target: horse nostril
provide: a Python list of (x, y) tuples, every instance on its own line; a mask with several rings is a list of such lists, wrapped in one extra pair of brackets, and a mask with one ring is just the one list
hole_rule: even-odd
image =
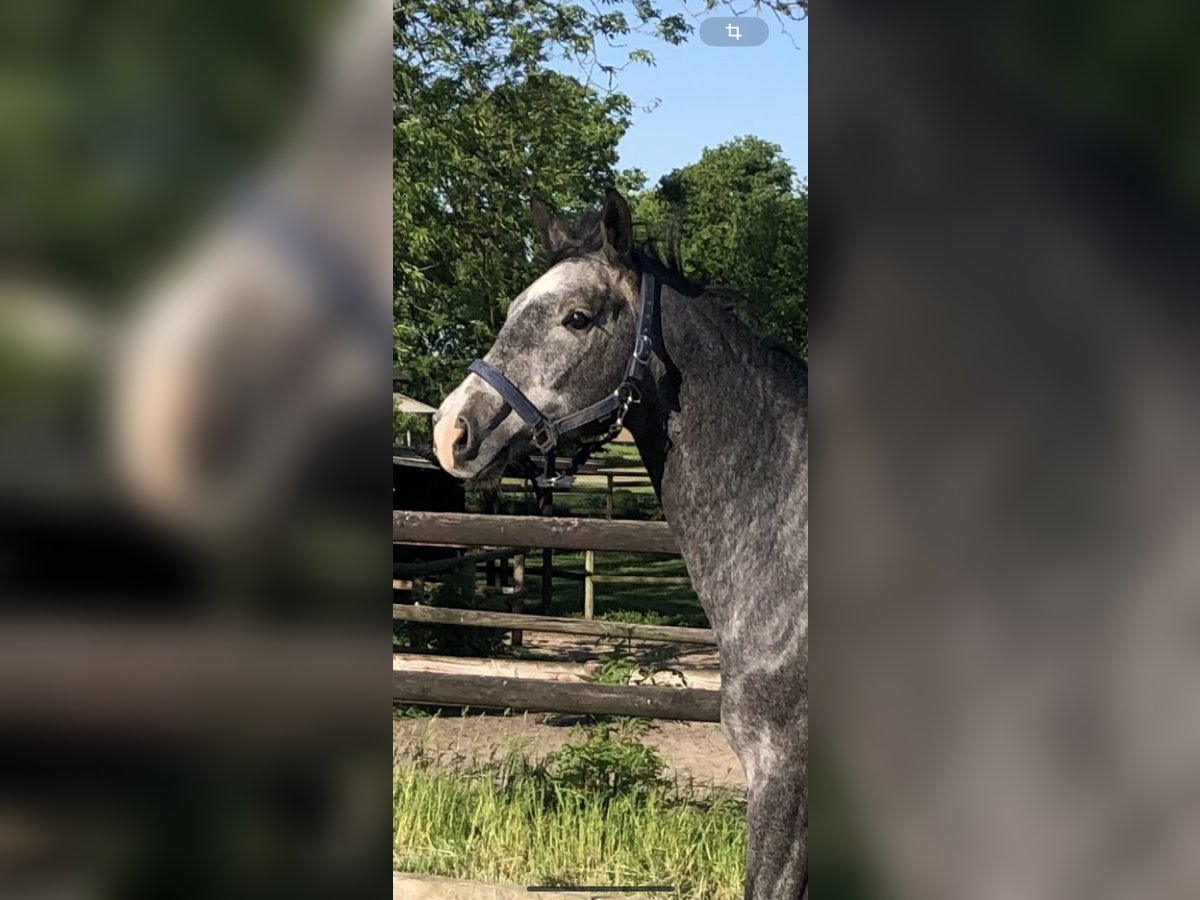
[(467, 456), (472, 445), (472, 433), (470, 424), (464, 419), (460, 417), (455, 420), (457, 432), (452, 447), (452, 451), (457, 461), (464, 461)]

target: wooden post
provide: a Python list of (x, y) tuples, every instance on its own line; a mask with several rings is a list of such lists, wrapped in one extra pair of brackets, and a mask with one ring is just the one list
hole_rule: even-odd
[[(413, 577), (411, 583), (411, 594), (414, 604), (423, 604), (425, 600), (425, 578), (419, 575)], [(410, 623), (409, 628), (410, 640), (413, 645), (423, 645), (428, 639), (430, 629), (416, 626)]]
[[(553, 548), (544, 548), (542, 552), (543, 571), (542, 575), (541, 604), (541, 611), (543, 615), (549, 613), (552, 595), (552, 579), (553, 557)], [(542, 491), (539, 499), (540, 515), (544, 517), (553, 517), (553, 490), (548, 488)]]
[(610, 520), (613, 518), (613, 500), (614, 480), (613, 475), (610, 473), (606, 475), (607, 484), (606, 503), (606, 518)]
[(592, 620), (594, 616), (594, 582), (593, 577), (595, 569), (595, 551), (588, 549), (585, 553), (584, 606), (584, 620)]
[[(521, 553), (514, 556), (513, 563), (513, 578), (514, 596), (511, 602), (510, 610), (514, 613), (521, 612), (522, 602), (520, 597), (524, 594), (525, 582), (525, 555)], [(511, 644), (515, 647), (523, 645), (523, 632), (519, 629), (513, 629), (511, 633)]]

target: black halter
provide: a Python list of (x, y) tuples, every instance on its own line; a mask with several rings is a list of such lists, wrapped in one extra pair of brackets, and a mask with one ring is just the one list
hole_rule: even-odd
[[(641, 269), (640, 298), (634, 347), (623, 378), (613, 393), (579, 411), (556, 420), (548, 419), (525, 394), (504, 375), (482, 359), (473, 361), (468, 369), (493, 387), (524, 422), (532, 428), (534, 446), (545, 456), (544, 472), (533, 480), (541, 488), (567, 487), (573, 480), (574, 474), (592, 453), (619, 434), (630, 406), (640, 401), (639, 383), (653, 354), (655, 310), (661, 286), (650, 270), (649, 261), (635, 251), (634, 259)], [(615, 412), (616, 417), (611, 427), (599, 439), (586, 443), (572, 459), (566, 470), (560, 474), (556, 470), (555, 449), (563, 436), (582, 427), (605, 419)]]

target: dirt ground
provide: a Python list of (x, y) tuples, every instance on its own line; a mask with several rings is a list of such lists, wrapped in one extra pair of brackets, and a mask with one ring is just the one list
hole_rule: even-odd
[(647, 663), (665, 659), (667, 664), (671, 664), (719, 671), (719, 659), (717, 647), (709, 645), (667, 645), (660, 641), (608, 641), (592, 636), (531, 632), (524, 632), (523, 645), (526, 649), (559, 659), (577, 661), (597, 659), (605, 652), (610, 652), (619, 647), (624, 652), (629, 652)]
[[(423, 717), (395, 719), (393, 723), (393, 745), (399, 753), (422, 741), (427, 750), (452, 765), (502, 756), (512, 746), (520, 746), (535, 760), (569, 742), (573, 727), (581, 717), (546, 713), (520, 714), (472, 714), (466, 717)], [(669, 765), (668, 774), (694, 778), (695, 782), (745, 788), (744, 774), (717, 723), (654, 721), (642, 740), (657, 751)], [(621, 642), (622, 650), (635, 654), (645, 662), (718, 673), (719, 659), (716, 647), (700, 645), (682, 645), (666, 648), (661, 641)], [(580, 661), (597, 659), (616, 644), (595, 637), (525, 632), (525, 648), (554, 659)]]
[[(572, 725), (579, 721), (578, 717), (531, 713), (523, 715), (473, 715), (463, 718), (418, 718), (398, 719), (393, 721), (393, 745), (401, 753), (422, 742), (429, 752), (446, 760), (448, 765), (482, 760), (502, 755), (513, 746), (523, 747), (530, 757), (537, 759), (567, 743), (572, 735)], [(716, 723), (656, 721), (642, 739), (645, 744), (655, 749), (669, 765), (669, 773), (701, 783), (744, 788), (745, 780), (741, 767)]]

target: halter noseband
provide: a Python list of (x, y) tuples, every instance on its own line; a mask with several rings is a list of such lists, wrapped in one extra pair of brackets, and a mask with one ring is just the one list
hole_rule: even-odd
[[(469, 370), (489, 384), (533, 431), (533, 445), (545, 456), (544, 472), (534, 480), (542, 488), (566, 487), (572, 482), (575, 473), (592, 452), (619, 435), (630, 406), (640, 401), (639, 383), (653, 354), (654, 346), (653, 332), (656, 307), (661, 286), (650, 270), (648, 260), (635, 251), (634, 258), (642, 270), (640, 285), (640, 297), (634, 347), (621, 382), (613, 393), (581, 410), (556, 420), (548, 419), (526, 395), (503, 374), (479, 358), (470, 364)], [(584, 445), (561, 475), (556, 471), (555, 450), (562, 436), (589, 424), (605, 419), (614, 412), (618, 413), (613, 424), (602, 437)]]

